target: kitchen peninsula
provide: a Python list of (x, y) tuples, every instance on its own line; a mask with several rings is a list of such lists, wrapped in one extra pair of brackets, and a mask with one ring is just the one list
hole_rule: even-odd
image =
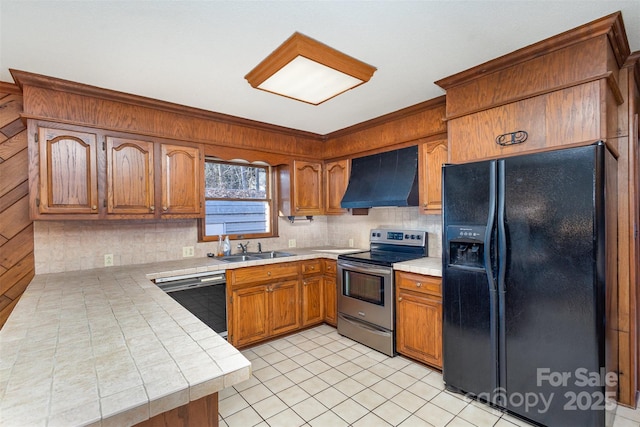
[[(186, 408), (187, 418), (172, 418), (187, 425), (188, 419), (218, 425), (217, 392), (250, 378), (252, 365), (240, 352), (158, 288), (151, 280), (156, 278), (282, 262), (282, 259), (227, 263), (208, 258), (40, 275), (35, 276), (0, 334), (0, 424), (13, 426), (94, 425), (110, 426), (133, 425), (167, 414), (178, 417), (176, 408)], [(424, 258), (394, 267), (424, 274), (440, 275), (440, 259)], [(317, 249), (298, 249), (286, 262), (319, 258), (336, 259), (338, 254)]]

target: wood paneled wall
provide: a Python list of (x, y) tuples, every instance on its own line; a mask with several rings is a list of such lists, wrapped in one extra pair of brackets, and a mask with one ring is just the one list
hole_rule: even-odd
[(317, 159), (322, 157), (323, 139), (320, 135), (254, 121), (220, 113), (213, 112), (101, 88), (18, 70), (10, 70), (14, 79), (22, 88), (24, 95), (24, 117), (78, 125), (155, 137), (206, 144), (214, 152), (215, 146), (260, 152), (270, 155), (277, 154), (302, 158)]
[(35, 265), (33, 252), (34, 244), (33, 224), (29, 217), (28, 190), (27, 143), (26, 129), (19, 116), (22, 111), (22, 94), (17, 86), (0, 82), (0, 328), (4, 324), (28, 284), (34, 275)]
[(445, 95), (437, 98), (402, 109), (397, 111), (329, 134), (325, 136), (326, 140), (323, 152), (324, 159), (336, 159), (361, 156), (389, 150), (393, 148), (401, 148), (445, 137), (447, 132), (447, 125), (445, 121)]

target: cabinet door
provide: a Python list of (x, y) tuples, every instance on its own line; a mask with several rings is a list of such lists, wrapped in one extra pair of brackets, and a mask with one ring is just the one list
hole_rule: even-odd
[(38, 130), (40, 173), (40, 192), (39, 213), (61, 213), (98, 214), (97, 144), (96, 134), (41, 127)]
[[(500, 106), (449, 120), (448, 125), (449, 150), (451, 154), (451, 162), (456, 163), (507, 156), (546, 149), (574, 143), (585, 143), (605, 138), (606, 126), (601, 126), (600, 108), (601, 90), (598, 80), (580, 85)], [(523, 143), (503, 146), (496, 144), (496, 138), (501, 135), (524, 130), (529, 135)]]
[(232, 313), (231, 320), (232, 324), (230, 342), (235, 346), (240, 346), (265, 339), (269, 336), (268, 319), (268, 288), (263, 285), (233, 291), (231, 300), (232, 308)]
[(324, 292), (325, 318), (325, 322), (334, 326), (338, 325), (337, 324), (337, 298), (336, 279), (335, 275), (331, 276), (324, 276), (323, 282)]
[(300, 305), (299, 282), (296, 280), (269, 285), (269, 298), (271, 335), (276, 335), (292, 331), (297, 329), (301, 326), (300, 317)]
[(302, 285), (302, 326), (306, 326), (312, 324), (321, 323), (324, 319), (324, 308), (323, 285), (323, 280), (321, 276), (303, 278)]
[(397, 333), (397, 352), (439, 368), (442, 368), (442, 307), (441, 300), (400, 290), (397, 299), (397, 319), (396, 323)]
[(154, 214), (154, 169), (153, 142), (111, 137), (106, 137), (107, 163), (107, 213), (112, 214)]
[(322, 182), (322, 168), (321, 163), (301, 161), (294, 161), (294, 177), (293, 190), (294, 194), (293, 215), (319, 215), (323, 213)]
[(347, 187), (350, 173), (349, 166), (349, 160), (339, 160), (341, 161), (331, 162), (325, 164), (324, 182), (325, 186), (325, 214), (342, 214), (348, 212), (348, 210), (341, 208), (340, 203), (343, 197)]
[(182, 214), (182, 216), (200, 216), (202, 210), (201, 205), (201, 186), (201, 172), (204, 167), (201, 163), (201, 153), (199, 147), (162, 144), (161, 149), (162, 181), (162, 214)]
[(422, 144), (419, 148), (420, 196), (420, 205), (422, 213), (432, 213), (437, 214), (441, 212), (442, 204), (442, 171), (442, 165), (447, 162), (447, 140), (440, 140)]

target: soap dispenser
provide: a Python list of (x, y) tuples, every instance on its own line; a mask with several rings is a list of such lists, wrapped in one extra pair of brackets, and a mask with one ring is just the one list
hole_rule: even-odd
[(223, 236), (221, 235), (219, 235), (219, 237), (217, 249), (217, 256), (220, 257), (224, 255), (224, 249)]
[(228, 236), (226, 236), (224, 242), (224, 255), (227, 256), (231, 254), (231, 248), (230, 241)]

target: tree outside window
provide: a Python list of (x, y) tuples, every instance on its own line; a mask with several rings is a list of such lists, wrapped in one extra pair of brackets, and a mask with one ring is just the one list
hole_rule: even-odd
[(205, 218), (201, 223), (201, 235), (203, 240), (215, 240), (220, 235), (227, 235), (238, 238), (270, 237), (275, 235), (273, 220), (270, 167), (266, 166), (218, 161), (206, 158), (205, 165)]

